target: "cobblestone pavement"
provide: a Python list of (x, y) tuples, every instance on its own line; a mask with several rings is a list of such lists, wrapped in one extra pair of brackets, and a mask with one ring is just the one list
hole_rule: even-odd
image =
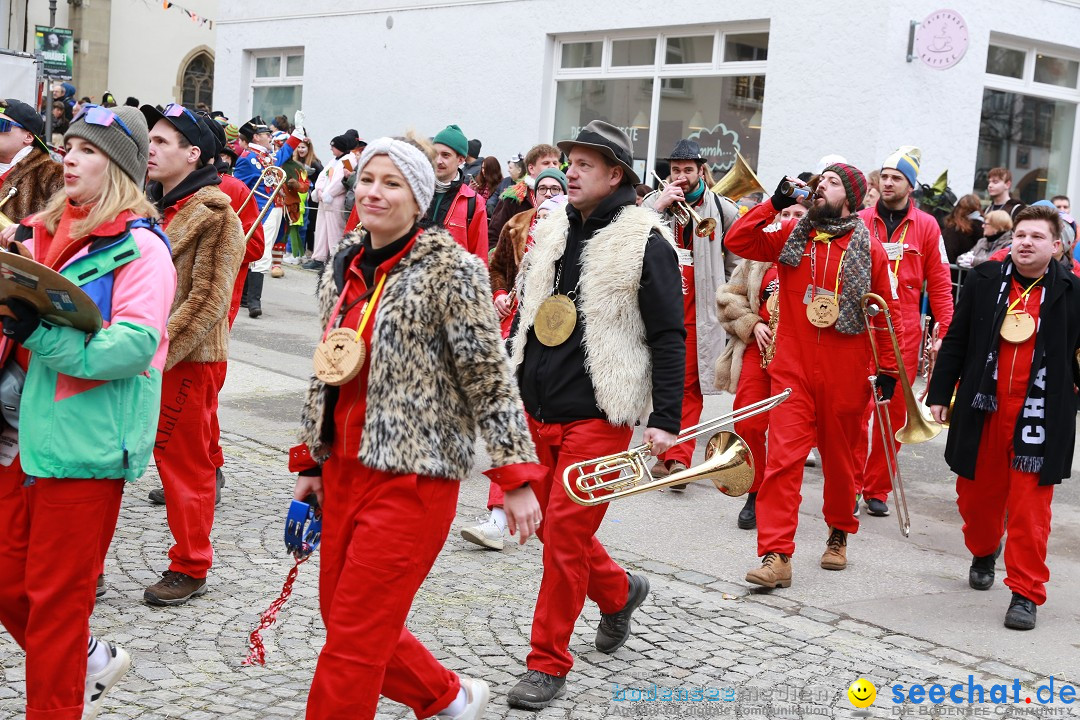
[[(858, 677), (868, 677), (880, 690), (874, 717), (897, 715), (884, 686), (894, 683), (963, 683), (971, 673), (986, 686), (1018, 678), (1032, 689), (1042, 680), (1021, 669), (886, 630), (775, 595), (751, 593), (745, 587), (624, 552), (612, 552), (620, 563), (649, 577), (653, 591), (634, 618), (635, 636), (612, 657), (598, 653), (591, 645), (599, 615), (595, 607), (587, 604), (570, 646), (577, 659), (564, 696), (539, 715), (544, 718), (588, 719), (620, 715), (768, 717), (772, 718), (853, 717), (845, 688)], [(227, 485), (214, 530), (215, 562), (207, 595), (177, 609), (150, 608), (141, 602), (141, 592), (167, 565), (168, 532), (163, 508), (149, 505), (144, 496), (158, 482), (153, 473), (129, 488), (107, 566), (108, 594), (99, 601), (92, 623), (96, 635), (121, 643), (134, 656), (134, 669), (110, 695), (102, 718), (266, 719), (301, 718), (323, 633), (317, 607), (317, 558), (302, 567), (295, 590), (276, 626), (266, 631), (267, 667), (243, 667), (247, 637), (259, 614), (277, 594), (291, 564), (282, 548), (282, 518), (293, 480), (284, 472), (284, 451), (241, 436), (225, 434)], [(487, 717), (525, 717), (532, 714), (508, 709), (504, 696), (523, 671), (534, 600), (540, 579), (540, 550), (535, 541), (497, 553), (480, 551), (462, 540), (457, 531), (483, 510), (463, 505), (445, 548), (418, 596), (408, 625), (452, 671), (486, 679), (494, 692)], [(0, 718), (21, 717), (23, 704), (23, 656), (7, 634), (0, 632)], [(628, 701), (655, 685), (659, 689), (713, 689), (720, 702), (630, 702), (615, 698), (621, 690)], [(412, 717), (405, 707), (384, 700), (379, 719)], [(1060, 704), (1051, 712), (1043, 708), (1038, 717), (1069, 717)], [(988, 716), (1001, 716), (1000, 708), (983, 708)], [(1020, 704), (1017, 713), (1035, 711)]]

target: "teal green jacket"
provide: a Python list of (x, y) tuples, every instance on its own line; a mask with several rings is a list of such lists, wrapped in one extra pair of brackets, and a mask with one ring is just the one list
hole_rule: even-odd
[[(160, 231), (128, 213), (97, 229), (88, 242), (59, 271), (89, 294), (101, 311), (104, 329), (93, 334), (43, 321), (22, 345), (31, 353), (20, 407), (19, 430), (20, 460), (24, 472), (31, 477), (78, 478), (122, 478), (131, 482), (143, 474), (152, 455), (160, 406), (161, 378), (168, 347), (167, 320), (175, 292), (176, 277), (167, 240)], [(29, 217), (23, 227), (33, 233), (25, 242), (32, 252), (36, 241), (47, 232), (43, 225)]]

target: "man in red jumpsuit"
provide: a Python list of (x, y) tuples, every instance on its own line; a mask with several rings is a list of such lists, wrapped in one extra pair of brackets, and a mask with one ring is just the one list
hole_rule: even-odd
[[(880, 176), (880, 199), (876, 205), (859, 212), (873, 239), (882, 242), (889, 260), (889, 268), (896, 280), (899, 307), (907, 329), (902, 347), (903, 360), (909, 381), (914, 382), (922, 341), (919, 330), (922, 326), (921, 295), (925, 281), (933, 315), (939, 326), (939, 339), (946, 335), (953, 313), (952, 290), (948, 262), (939, 225), (934, 217), (914, 207), (911, 196), (915, 184), (922, 155), (917, 147), (905, 146), (893, 153), (883, 163)], [(856, 465), (863, 468), (862, 481), (857, 490), (862, 496), (870, 516), (889, 516), (887, 499), (892, 487), (876, 417), (871, 402), (866, 411), (867, 422), (873, 416), (870, 455), (866, 458), (866, 442), (856, 445)], [(893, 430), (899, 430), (906, 423), (906, 405), (898, 399), (887, 406)], [(895, 450), (899, 450), (899, 443), (893, 440)]]
[[(791, 560), (801, 498), (802, 467), (810, 448), (816, 445), (821, 453), (824, 476), (824, 516), (830, 531), (820, 566), (837, 571), (845, 568), (847, 535), (858, 531), (858, 520), (850, 513), (858, 473), (851, 449), (866, 437), (862, 418), (872, 390), (866, 379), (871, 357), (861, 306), (862, 294), (873, 291), (887, 301), (899, 334), (902, 324), (894, 300), (883, 247), (874, 241), (856, 212), (865, 196), (866, 181), (859, 169), (837, 162), (823, 170), (810, 211), (803, 219), (770, 226), (776, 213), (795, 201), (778, 188), (771, 199), (750, 210), (728, 233), (728, 249), (747, 259), (778, 262), (780, 318), (776, 340), (776, 355), (769, 368), (774, 393), (791, 387), (792, 397), (770, 412), (769, 449), (764, 480), (757, 495), (758, 551), (763, 564), (747, 573), (746, 581), (768, 587), (788, 587), (791, 582)], [(879, 392), (887, 399), (892, 396), (896, 381), (894, 368), (891, 374), (879, 373)], [(880, 343), (884, 371), (896, 366), (889, 343)], [(792, 185), (805, 186), (800, 180), (787, 178)]]
[(1054, 486), (1071, 475), (1080, 371), (1076, 359), (1080, 343), (1080, 281), (1052, 257), (1060, 250), (1060, 228), (1055, 208), (1032, 206), (1017, 212), (1011, 254), (1004, 262), (988, 261), (973, 269), (964, 284), (950, 331), (943, 341), (927, 395), (935, 420), (944, 422), (955, 389), (955, 399), (945, 457), (954, 473), (965, 542), (973, 557), (968, 577), (971, 588), (988, 591), (994, 584), (995, 562), (1004, 532), (1009, 533), (1004, 559), (1007, 574), (1004, 583), (1013, 591), (1004, 626), (1024, 631), (1035, 627), (1037, 606), (1044, 604), (1049, 573), (1046, 558)]

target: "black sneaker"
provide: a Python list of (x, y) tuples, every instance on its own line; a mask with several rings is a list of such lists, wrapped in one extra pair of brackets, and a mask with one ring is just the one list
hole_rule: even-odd
[(155, 505), (165, 505), (166, 503), (163, 487), (158, 487), (149, 491), (148, 496), (148, 500)]
[(1004, 622), (1005, 627), (1020, 630), (1027, 630), (1034, 629), (1036, 625), (1036, 616), (1037, 608), (1033, 601), (1019, 594), (1014, 592), (1011, 599), (1009, 608), (1006, 614)]
[(993, 586), (995, 578), (995, 566), (996, 554), (991, 554), (986, 556), (974, 556), (969, 571), (969, 584), (971, 588), (978, 590), (988, 590)]
[(598, 650), (607, 654), (613, 653), (623, 645), (630, 636), (631, 628), (631, 616), (634, 611), (643, 602), (649, 591), (648, 579), (643, 576), (635, 576), (628, 573), (629, 587), (627, 603), (621, 610), (610, 614), (603, 613), (596, 634), (595, 645)]
[(549, 674), (535, 670), (528, 670), (525, 675), (508, 694), (507, 701), (510, 707), (536, 711), (546, 708), (553, 699), (562, 695), (564, 691), (566, 678)]
[(884, 501), (874, 498), (867, 500), (867, 508), (868, 512), (871, 516), (880, 517), (888, 516), (890, 512), (888, 506)]
[(324, 263), (320, 261), (315, 260), (311, 260), (302, 264), (300, 268), (307, 270), (314, 270), (321, 273), (324, 268)]
[(754, 529), (756, 526), (756, 493), (752, 492), (747, 494), (747, 499), (745, 504), (738, 516), (737, 524), (738, 528), (746, 530)]
[(221, 491), (225, 484), (225, 478), (220, 467), (216, 469), (216, 484), (215, 507), (221, 504)]

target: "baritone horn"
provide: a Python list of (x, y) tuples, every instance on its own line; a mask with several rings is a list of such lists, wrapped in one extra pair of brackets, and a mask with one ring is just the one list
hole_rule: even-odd
[[(677, 222), (683, 226), (694, 226), (697, 237), (707, 237), (714, 232), (717, 224), (715, 218), (701, 218), (686, 201), (674, 201), (671, 206), (671, 211)], [(661, 185), (661, 189), (665, 189), (669, 185), (653, 171), (652, 174)]]
[[(16, 223), (11, 218), (2, 212), (0, 212), (0, 230), (3, 230)], [(12, 186), (7, 193), (0, 201), (0, 208), (2, 208), (18, 191), (17, 187)]]
[(592, 506), (670, 486), (708, 479), (723, 493), (733, 497), (744, 495), (752, 486), (754, 474), (754, 458), (745, 443), (736, 433), (718, 429), (771, 410), (789, 397), (792, 392), (789, 388), (774, 396), (680, 431), (675, 444), (680, 444), (711, 433), (703, 463), (660, 479), (653, 477), (647, 463), (651, 455), (651, 446), (646, 443), (618, 453), (573, 464), (565, 469), (562, 478), (564, 489), (572, 501), (582, 506)]
[[(274, 201), (281, 191), (287, 179), (285, 171), (280, 166), (270, 166), (263, 170), (250, 192), (236, 212), (237, 216), (242, 213), (249, 201), (257, 197), (265, 198), (266, 202), (252, 226), (245, 237), (245, 242), (251, 239), (257, 228), (261, 226), (266, 215), (274, 205)], [(264, 184), (273, 189), (268, 196), (257, 189)]]
[(736, 158), (735, 163), (722, 179), (713, 185), (711, 191), (736, 203), (743, 197), (749, 194), (757, 192), (767, 193), (762, 184), (741, 153), (736, 152)]

